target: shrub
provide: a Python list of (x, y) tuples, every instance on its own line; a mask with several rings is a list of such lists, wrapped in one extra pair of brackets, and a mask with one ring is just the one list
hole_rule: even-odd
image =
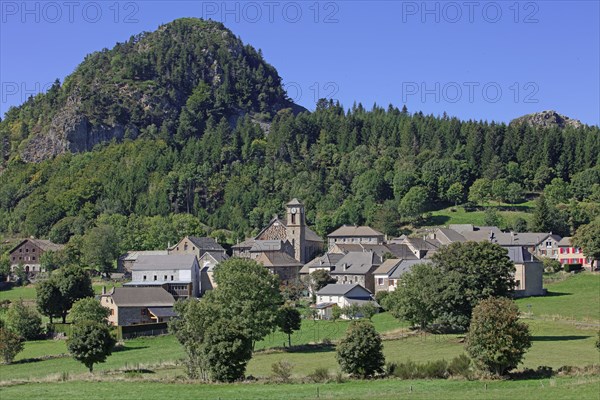
[(329, 371), (328, 369), (323, 367), (318, 367), (320, 368), (316, 368), (314, 372), (307, 377), (312, 381), (316, 383), (323, 383), (329, 381), (330, 377)]
[(32, 340), (37, 338), (41, 333), (41, 317), (37, 311), (25, 305), (21, 299), (12, 305), (8, 311), (6, 316), (7, 328), (13, 331), (17, 335), (26, 340)]
[(289, 382), (292, 375), (293, 366), (294, 365), (285, 360), (280, 360), (279, 362), (273, 363), (271, 367), (274, 378), (278, 381), (285, 383)]
[(448, 365), (448, 373), (452, 376), (461, 376), (468, 379), (472, 378), (471, 364), (471, 360), (466, 354), (462, 354), (452, 359)]
[(372, 323), (365, 321), (353, 321), (349, 327), (345, 338), (341, 340), (337, 347), (336, 357), (343, 371), (353, 375), (365, 378), (383, 372), (383, 368), (385, 359), (382, 351), (383, 347), (380, 335), (376, 331)]
[(19, 352), (23, 350), (23, 345), (21, 337), (7, 329), (3, 328), (0, 328), (0, 355), (5, 364), (10, 364)]
[(385, 301), (387, 297), (388, 297), (390, 293), (387, 291), (382, 290), (382, 291), (377, 292), (375, 295), (375, 299), (377, 303), (385, 309), (386, 309), (385, 305)]
[(506, 298), (489, 298), (480, 302), (473, 311), (473, 316), (466, 339), (466, 349), (468, 353), (480, 369), (497, 375), (501, 375), (515, 368), (521, 361), (526, 351), (531, 345), (529, 329), (527, 325), (519, 321), (519, 311), (514, 301)]
[(443, 360), (438, 360), (436, 361), (431, 361), (424, 364), (421, 373), (423, 378), (439, 379), (443, 379), (448, 377), (448, 365), (447, 361)]
[(582, 264), (564, 264), (564, 271), (567, 272), (574, 272), (581, 271), (583, 267), (582, 268)]

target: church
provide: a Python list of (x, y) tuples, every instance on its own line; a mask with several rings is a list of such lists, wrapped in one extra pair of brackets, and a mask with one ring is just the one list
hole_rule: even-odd
[(286, 204), (286, 216), (284, 220), (275, 215), (269, 224), (254, 238), (248, 239), (243, 242), (233, 246), (233, 256), (253, 259), (267, 267), (273, 273), (278, 274), (283, 284), (296, 280), (303, 265), (323, 251), (324, 242), (317, 234), (306, 225), (304, 204), (295, 198)]

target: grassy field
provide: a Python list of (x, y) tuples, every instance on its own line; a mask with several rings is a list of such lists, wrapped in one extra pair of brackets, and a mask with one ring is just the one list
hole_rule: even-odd
[[(427, 225), (432, 226), (455, 224), (462, 224), (485, 225), (485, 211), (466, 211), (463, 207), (459, 206), (457, 207), (449, 207), (444, 209), (431, 212), (431, 217)], [(522, 218), (529, 222), (531, 218), (535, 201), (529, 201), (519, 204), (495, 203), (486, 204), (479, 207), (486, 208), (495, 208), (504, 221), (506, 225), (512, 225), (516, 218)]]
[(516, 300), (523, 313), (531, 313), (533, 317), (575, 320), (585, 322), (600, 323), (600, 274), (594, 274), (587, 272), (572, 276), (563, 281), (546, 285), (548, 291), (548, 295), (543, 297), (535, 297)]
[[(263, 384), (217, 385), (181, 384), (175, 386), (170, 382), (184, 380), (184, 370), (178, 361), (185, 354), (172, 335), (129, 340), (122, 351), (115, 352), (106, 362), (95, 367), (96, 375), (92, 379), (82, 365), (66, 355), (67, 351), (64, 341), (45, 341), (27, 342), (24, 350), (13, 365), (0, 365), (0, 396), (2, 400), (16, 398), (126, 398), (122, 393), (138, 393), (146, 399), (160, 398), (166, 393), (174, 394), (178, 398), (315, 398), (317, 385), (267, 385)], [(524, 320), (529, 324), (533, 343), (520, 367), (535, 368), (542, 365), (556, 369), (564, 365), (582, 366), (600, 363), (600, 354), (594, 348), (600, 310), (600, 276), (584, 272), (547, 286), (550, 296), (517, 300), (519, 305), (525, 313)], [(600, 378), (581, 377), (501, 382), (488, 382), (488, 391), (483, 390), (483, 382), (449, 381), (413, 381), (409, 382), (388, 380), (319, 385), (321, 398), (375, 398), (379, 399), (398, 398), (398, 394), (405, 391), (410, 398), (505, 398), (532, 399), (542, 397), (556, 399), (564, 398), (599, 399)], [(449, 335), (411, 334), (406, 325), (398, 322), (386, 312), (373, 318), (376, 329), (385, 333), (384, 352), (387, 361), (403, 362), (409, 360), (420, 362), (442, 359), (449, 360), (465, 351), (461, 335)], [(319, 367), (328, 369), (332, 374), (339, 370), (333, 347), (302, 347), (290, 352), (275, 348), (283, 345), (287, 336), (276, 332), (257, 344), (258, 351), (248, 365), (247, 374), (259, 378), (270, 377), (272, 363), (282, 360), (292, 362), (294, 379), (302, 379)], [(294, 345), (340, 339), (348, 325), (348, 321), (303, 321), (302, 330), (291, 337)], [(147, 373), (133, 374), (123, 373), (123, 369), (145, 368)], [(12, 382), (28, 380), (32, 382), (13, 386)], [(59, 382), (61, 376), (68, 376), (67, 382)], [(408, 395), (409, 385), (413, 385), (414, 392)]]
[[(30, 285), (19, 287), (14, 287), (8, 290), (4, 290), (0, 291), (0, 301), (5, 300), (15, 301), (21, 299), (25, 301), (34, 301), (36, 297), (35, 285), (30, 284)], [(119, 282), (109, 282), (93, 281), (93, 288), (96, 294), (100, 294), (104, 285), (108, 290), (114, 286), (119, 288), (123, 284)]]
[(376, 399), (380, 400), (408, 398), (417, 400), (428, 399), (462, 400), (467, 398), (492, 400), (513, 398), (522, 400), (547, 399), (559, 400), (584, 399), (597, 399), (600, 388), (600, 377), (583, 377), (581, 378), (560, 378), (543, 380), (495, 381), (484, 382), (478, 381), (452, 381), (430, 380), (401, 381), (397, 380), (353, 381), (343, 383), (315, 384), (232, 384), (228, 385), (206, 384), (186, 384), (133, 381), (96, 382), (90, 381), (72, 381), (61, 383), (41, 383), (0, 388), (0, 396), (3, 400), (16, 399), (28, 400), (49, 399), (80, 399), (93, 400), (141, 398), (145, 400), (162, 400), (166, 398), (175, 398), (179, 400), (194, 399), (309, 399), (317, 398), (328, 399)]

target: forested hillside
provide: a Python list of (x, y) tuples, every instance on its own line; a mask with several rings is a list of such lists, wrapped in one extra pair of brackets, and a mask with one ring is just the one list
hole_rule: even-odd
[[(490, 202), (515, 204), (544, 192), (545, 220), (531, 227), (568, 234), (597, 215), (600, 198), (600, 128), (587, 126), (543, 127), (525, 123), (502, 124), (427, 115), (404, 108), (355, 105), (348, 110), (331, 101), (320, 100), (314, 112), (299, 112), (286, 98), (277, 73), (250, 46), (221, 46), (216, 52), (204, 51), (222, 40), (238, 41), (218, 24), (193, 20), (180, 20), (118, 46), (89, 56), (64, 83), (8, 112), (0, 126), (6, 148), (5, 168), (0, 174), (0, 234), (6, 236), (34, 235), (62, 243), (79, 241), (94, 225), (110, 225), (118, 232), (121, 250), (161, 248), (184, 233), (221, 235), (232, 242), (258, 230), (294, 196), (306, 203), (308, 220), (322, 236), (341, 224), (368, 224), (388, 234), (399, 234), (403, 225), (422, 225), (429, 210), (469, 202), (471, 207)], [(91, 127), (124, 125), (126, 133), (139, 129), (139, 133), (97, 143), (93, 151), (71, 154), (66, 148), (53, 157), (40, 157), (38, 163), (25, 163), (20, 153), (41, 137), (49, 137), (59, 112), (76, 92), (81, 94), (77, 114), (85, 117)], [(201, 54), (218, 54), (216, 59), (200, 60)], [(271, 123), (268, 131), (260, 127), (257, 119)]]

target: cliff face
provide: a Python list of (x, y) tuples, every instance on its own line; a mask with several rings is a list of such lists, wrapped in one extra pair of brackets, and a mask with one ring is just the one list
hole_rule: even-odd
[(22, 105), (9, 111), (0, 123), (0, 144), (10, 143), (2, 149), (9, 152), (2, 162), (18, 154), (24, 162), (38, 162), (66, 152), (87, 152), (100, 143), (127, 138), (136, 139), (141, 133), (146, 138), (158, 137), (171, 139), (183, 143), (187, 138), (202, 135), (205, 124), (211, 118), (217, 122), (224, 118), (233, 125), (240, 116), (249, 115), (267, 123), (275, 113), (284, 108), (291, 108), (296, 112), (305, 111), (288, 99), (276, 70), (263, 59), (260, 52), (244, 44), (220, 23), (186, 18), (159, 27), (156, 31), (137, 35), (110, 50), (106, 49), (89, 55), (62, 84), (58, 80), (48, 92), (30, 99)]
[(529, 114), (515, 119), (510, 122), (510, 124), (526, 124), (539, 127), (548, 128), (556, 127), (561, 128), (571, 127), (578, 128), (584, 125), (579, 120), (575, 120), (560, 114), (553, 110), (541, 111), (543, 112)]

